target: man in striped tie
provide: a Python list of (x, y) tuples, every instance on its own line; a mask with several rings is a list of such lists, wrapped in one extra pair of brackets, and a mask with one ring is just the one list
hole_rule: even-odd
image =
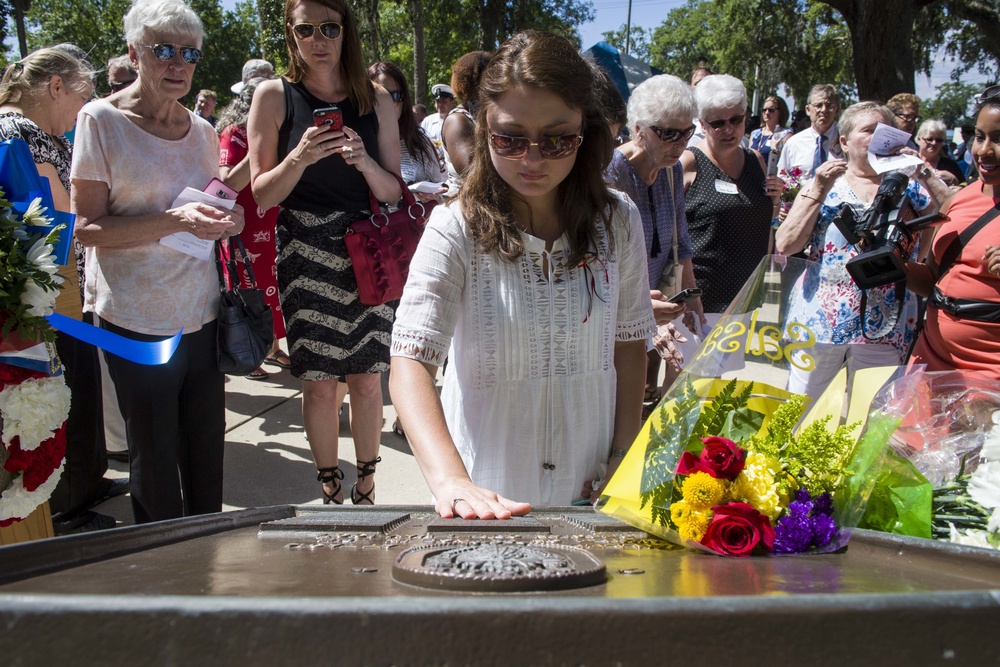
[(810, 127), (789, 138), (782, 149), (778, 162), (778, 170), (790, 173), (794, 167), (800, 168), (806, 177), (813, 178), (816, 168), (838, 152), (838, 135), (836, 123), (840, 110), (840, 102), (839, 95), (835, 87), (829, 84), (818, 84), (811, 89), (806, 107), (806, 111), (811, 121)]

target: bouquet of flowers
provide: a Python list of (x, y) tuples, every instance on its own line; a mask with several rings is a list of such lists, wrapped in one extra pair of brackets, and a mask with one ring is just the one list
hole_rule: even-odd
[(798, 322), (782, 322), (786, 306), (768, 285), (781, 283), (775, 273), (789, 266), (766, 259), (707, 337), (698, 353), (656, 409), (602, 493), (600, 510), (668, 541), (727, 556), (826, 552), (842, 548), (859, 522), (878, 470), (874, 466), (899, 422), (899, 416), (880, 409), (868, 411), (876, 394), (899, 369), (895, 367), (858, 370), (850, 388), (843, 370), (814, 401), (771, 384), (788, 378), (792, 369), (811, 371), (815, 364), (807, 353), (817, 338)]
[(1000, 384), (974, 370), (919, 373), (907, 379), (912, 386), (906, 398), (886, 396), (882, 409), (896, 414), (902, 422), (891, 442), (892, 448), (886, 455), (895, 460), (897, 475), (878, 479), (872, 496), (873, 502), (862, 523), (864, 527), (988, 548), (1000, 548)]
[(803, 171), (798, 167), (793, 167), (790, 173), (783, 169), (779, 171), (778, 176), (783, 182), (784, 187), (780, 196), (782, 201), (790, 204), (802, 189), (804, 179)]
[[(60, 283), (53, 251), (64, 225), (53, 225), (40, 197), (33, 197), (20, 215), (0, 189), (0, 362), (0, 455), (0, 528), (26, 517), (49, 498), (60, 478), (65, 452), (65, 423), (69, 413), (70, 393), (59, 370), (53, 344), (55, 333), (44, 318), (53, 312)], [(12, 145), (5, 141), (1, 172), (6, 175), (11, 166)], [(23, 164), (15, 170), (19, 178), (24, 177)], [(0, 179), (5, 187), (10, 179)]]

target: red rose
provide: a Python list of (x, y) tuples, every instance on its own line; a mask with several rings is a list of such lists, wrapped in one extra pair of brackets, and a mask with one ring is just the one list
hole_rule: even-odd
[(712, 507), (714, 514), (701, 543), (720, 554), (739, 557), (748, 557), (760, 544), (768, 553), (773, 549), (774, 531), (767, 517), (754, 509), (749, 504), (742, 502), (732, 502)]
[(697, 471), (702, 471), (716, 478), (726, 479), (732, 481), (741, 473), (744, 467), (746, 458), (746, 451), (730, 440), (721, 437), (713, 436), (702, 439), (704, 446), (700, 456), (696, 457), (692, 452), (684, 452), (677, 466), (676, 474), (683, 475), (689, 475)]

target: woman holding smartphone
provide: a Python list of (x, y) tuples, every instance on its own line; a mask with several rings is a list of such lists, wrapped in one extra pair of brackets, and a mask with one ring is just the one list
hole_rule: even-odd
[(388, 305), (362, 306), (344, 238), (348, 225), (369, 215), (369, 191), (380, 202), (397, 202), (403, 193), (395, 176), (400, 170), (399, 134), (392, 100), (385, 89), (372, 83), (367, 76), (354, 15), (346, 0), (286, 0), (284, 9), (285, 31), (290, 67), (283, 77), (258, 85), (248, 123), (252, 191), (260, 207), (282, 206), (277, 223), (277, 273), (294, 377), (303, 380), (303, 420), (326, 503), (343, 503), (339, 465), (338, 377), (345, 376), (351, 395), (351, 428), (355, 444), (358, 474), (350, 493), (355, 504), (374, 504), (374, 476), (382, 425), (381, 373), (387, 369), (393, 313)]

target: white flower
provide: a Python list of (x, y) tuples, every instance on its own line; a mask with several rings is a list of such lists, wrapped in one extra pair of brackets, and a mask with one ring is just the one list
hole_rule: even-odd
[(23, 475), (18, 476), (0, 496), (0, 521), (13, 518), (22, 519), (26, 517), (38, 507), (49, 499), (60, 478), (64, 464), (60, 463), (59, 467), (52, 473), (48, 479), (31, 492), (27, 491), (23, 485)]
[(987, 529), (989, 533), (996, 534), (1000, 534), (1000, 508), (995, 508), (988, 522)]
[(27, 259), (33, 263), (40, 269), (51, 275), (55, 275), (58, 269), (55, 263), (55, 257), (53, 253), (54, 247), (50, 244), (46, 244), (44, 238), (40, 238), (32, 245), (27, 254)]
[(986, 434), (984, 443), (980, 452), (980, 456), (990, 461), (1000, 461), (1000, 410), (993, 412), (992, 419), (993, 425), (990, 431)]
[(45, 317), (52, 314), (55, 309), (55, 303), (57, 292), (54, 290), (47, 290), (39, 285), (33, 280), (26, 281), (24, 290), (20, 296), (20, 301), (28, 306), (27, 311), (30, 315), (41, 317)]
[(982, 547), (992, 549), (992, 546), (987, 539), (988, 535), (987, 531), (977, 530), (970, 530), (962, 531), (956, 528), (953, 524), (949, 522), (950, 532), (950, 542), (968, 546)]
[(987, 508), (992, 509), (1000, 507), (1000, 461), (989, 461), (981, 464), (971, 476), (968, 485), (969, 494), (974, 501)]
[(23, 216), (23, 223), (27, 225), (36, 226), (47, 226), (51, 224), (51, 219), (43, 214), (49, 209), (42, 206), (42, 201), (40, 197), (34, 199)]
[(9, 446), (14, 436), (20, 436), (20, 446), (22, 450), (33, 450), (50, 437), (68, 418), (71, 396), (62, 375), (58, 376), (26, 380), (17, 385), (8, 386), (0, 392), (0, 412), (3, 418), (2, 442)]

